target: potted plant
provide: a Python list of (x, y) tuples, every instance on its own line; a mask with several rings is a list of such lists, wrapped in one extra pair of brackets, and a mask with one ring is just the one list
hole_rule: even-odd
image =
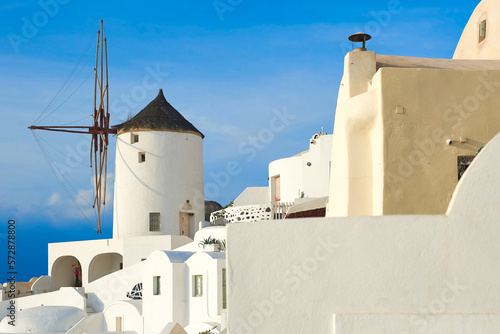
[(224, 239), (222, 240), (218, 240), (220, 251), (225, 252), (226, 250), (226, 240)]
[(209, 237), (204, 239), (199, 243), (199, 247), (203, 247), (205, 249), (204, 250), (212, 252), (219, 252), (220, 250), (220, 244), (219, 240), (215, 239), (210, 236)]
[(212, 327), (211, 329), (201, 332), (198, 333), (200, 334), (214, 334), (218, 333), (213, 330), (217, 329), (217, 326)]

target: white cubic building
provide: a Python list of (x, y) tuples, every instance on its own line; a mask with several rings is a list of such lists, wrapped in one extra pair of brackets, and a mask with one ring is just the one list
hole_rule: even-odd
[(331, 151), (333, 135), (327, 135), (321, 131), (313, 135), (309, 142), (309, 149), (294, 156), (273, 161), (269, 165), (269, 185), (271, 198), (271, 202), (294, 202), (299, 198), (316, 198), (327, 197), (329, 194), (328, 181), (329, 183), (331, 164)]
[(331, 169), (331, 152), (334, 135), (325, 133), (322, 130), (311, 137), (309, 141), (309, 149), (293, 156), (272, 161), (269, 165), (268, 179), (270, 184), (266, 187), (248, 187), (233, 201), (232, 206), (210, 214), (212, 223), (219, 224), (225, 222), (229, 223), (258, 221), (276, 219), (282, 219), (288, 216), (297, 218), (302, 217), (324, 217), (329, 194), (329, 184)]

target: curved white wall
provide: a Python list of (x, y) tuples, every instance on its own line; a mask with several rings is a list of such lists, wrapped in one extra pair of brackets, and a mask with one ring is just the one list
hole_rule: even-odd
[(280, 177), (281, 202), (292, 202), (304, 192), (304, 197), (309, 198), (314, 198), (325, 197), (329, 195), (330, 166), (333, 135), (322, 135), (310, 142), (309, 150), (291, 157), (273, 161), (269, 165), (269, 185), (271, 201), (274, 201), (274, 197), (275, 191), (273, 182), (273, 178), (279, 175)]
[[(194, 236), (197, 228), (196, 223), (204, 219), (203, 151), (202, 146), (202, 138), (197, 134), (161, 131), (136, 131), (139, 136), (139, 142), (131, 144), (129, 131), (118, 135), (116, 146), (113, 234), (113, 238), (150, 235), (179, 235), (179, 211), (195, 214), (190, 217), (190, 237)], [(151, 212), (160, 212), (161, 232), (149, 232), (149, 217)], [(139, 162), (139, 152), (145, 152), (145, 162)], [(187, 199), (192, 208), (186, 209), (189, 205), (185, 206)]]
[(102, 253), (95, 256), (92, 260), (89, 265), (88, 272), (88, 281), (91, 282), (95, 280), (119, 270), (123, 267), (123, 257), (121, 254), (114, 252), (108, 253)]

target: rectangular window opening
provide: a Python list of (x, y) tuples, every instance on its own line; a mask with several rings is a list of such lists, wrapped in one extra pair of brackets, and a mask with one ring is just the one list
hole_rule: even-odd
[(274, 194), (274, 202), (280, 202), (281, 200), (280, 178), (280, 175), (276, 175), (278, 176), (273, 177), (271, 187), (272, 187), (272, 191)]
[(161, 231), (160, 227), (160, 213), (150, 213), (150, 220), (149, 227), (149, 231), (154, 232), (156, 232)]
[(138, 155), (138, 162), (141, 163), (145, 162), (146, 161), (145, 152), (139, 152)]
[(480, 43), (485, 40), (486, 36), (487, 28), (486, 20), (483, 20), (479, 25), (479, 43)]
[(457, 159), (458, 176), (458, 180), (460, 180), (463, 175), (472, 162), (474, 160), (475, 156), (458, 156)]
[(131, 137), (130, 140), (131, 144), (133, 144), (139, 142), (139, 134), (131, 133)]
[(193, 291), (193, 297), (202, 297), (203, 295), (203, 280), (202, 275), (193, 275), (193, 285), (192, 283)]
[(153, 295), (160, 295), (161, 293), (161, 288), (160, 284), (161, 278), (160, 276), (153, 276)]

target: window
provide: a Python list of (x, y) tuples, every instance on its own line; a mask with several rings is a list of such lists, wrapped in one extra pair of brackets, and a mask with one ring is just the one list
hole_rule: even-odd
[(458, 180), (460, 180), (463, 175), (472, 162), (474, 160), (475, 156), (458, 156), (457, 158), (458, 176)]
[(160, 276), (153, 276), (153, 295), (160, 295), (161, 293), (161, 288), (160, 284), (161, 278)]
[(131, 137), (130, 140), (131, 144), (133, 144), (139, 142), (139, 135), (137, 134), (131, 133)]
[(154, 232), (160, 231), (160, 213), (150, 213), (149, 231)]
[(193, 275), (193, 285), (192, 283), (193, 289), (193, 297), (202, 297), (203, 293), (203, 280), (202, 275)]
[(145, 152), (139, 152), (138, 160), (140, 164), (141, 163), (145, 162), (146, 158), (145, 156)]
[(273, 195), (274, 193), (274, 201), (276, 202), (280, 202), (281, 200), (280, 181), (280, 175), (278, 175), (272, 178), (272, 184), (271, 184)]
[(222, 271), (222, 307), (223, 309), (227, 309), (227, 297), (226, 278), (226, 268), (223, 268)]
[(480, 22), (479, 27), (479, 43), (481, 43), (486, 37), (486, 28), (487, 28), (486, 24), (486, 20), (484, 20)]

